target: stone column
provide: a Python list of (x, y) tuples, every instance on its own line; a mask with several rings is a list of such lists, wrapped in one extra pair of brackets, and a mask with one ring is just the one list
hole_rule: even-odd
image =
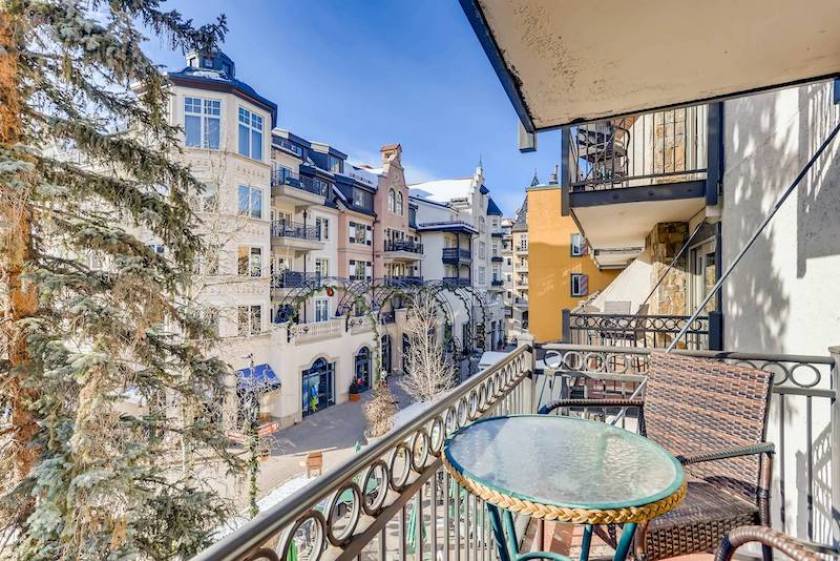
[[(648, 303), (648, 309), (640, 312), (646, 315), (686, 315), (691, 311), (686, 308), (688, 274), (687, 269), (688, 261), (686, 255), (682, 255), (655, 290)], [(683, 222), (674, 222), (670, 223), (659, 223), (653, 228), (646, 241), (646, 245), (651, 255), (651, 286), (655, 285), (666, 271), (676, 255), (684, 244), (689, 234), (688, 224)], [(669, 344), (674, 336), (663, 333), (648, 333), (645, 337), (656, 338), (655, 347), (663, 347)]]

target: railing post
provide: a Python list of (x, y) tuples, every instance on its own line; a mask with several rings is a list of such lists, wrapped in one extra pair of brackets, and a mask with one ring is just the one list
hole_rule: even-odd
[(723, 314), (719, 311), (711, 311), (708, 315), (708, 340), (709, 350), (722, 351), (723, 349)]
[(567, 344), (571, 343), (571, 324), (570, 313), (571, 313), (569, 309), (562, 309), (562, 341)]
[[(840, 345), (829, 347), (834, 362), (831, 369), (830, 378), (830, 386), (834, 393), (831, 405), (831, 413), (830, 422), (832, 479), (831, 483), (832, 495), (832, 509), (834, 513), (840, 512)], [(840, 545), (840, 520), (836, 515), (829, 518), (833, 521), (832, 530), (834, 546)]]

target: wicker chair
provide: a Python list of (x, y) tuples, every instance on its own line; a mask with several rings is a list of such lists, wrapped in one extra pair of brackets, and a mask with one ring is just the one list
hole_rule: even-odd
[[(666, 448), (684, 464), (688, 481), (688, 491), (685, 500), (674, 510), (638, 527), (633, 551), (637, 558), (651, 561), (696, 552), (714, 550), (728, 531), (738, 526), (755, 524), (770, 526), (769, 500), (772, 469), (773, 445), (764, 442), (772, 375), (766, 372), (719, 362), (653, 351), (650, 356), (650, 365), (644, 399), (565, 399), (546, 404), (539, 412), (547, 413), (558, 408), (590, 407), (605, 408), (630, 407), (639, 409), (639, 432)], [(772, 557), (769, 548), (763, 549), (765, 559)]]
[(827, 547), (798, 540), (779, 531), (761, 526), (745, 526), (736, 528), (726, 535), (716, 553), (714, 561), (730, 561), (738, 548), (748, 543), (758, 543), (764, 546), (780, 552), (794, 561), (820, 561), (840, 559), (840, 551)]

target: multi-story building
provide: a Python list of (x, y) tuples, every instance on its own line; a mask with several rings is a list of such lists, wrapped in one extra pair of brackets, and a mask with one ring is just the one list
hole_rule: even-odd
[(501, 268), (503, 283), (503, 301), (505, 309), (506, 327), (506, 335), (508, 344), (515, 343), (517, 337), (522, 329), (521, 320), (514, 321), (514, 309), (515, 299), (513, 273), (513, 238), (512, 229), (516, 219), (514, 218), (503, 218), (501, 221), (501, 234), (500, 239), (502, 260), (501, 264)]
[[(185, 130), (183, 159), (209, 187), (201, 200), (196, 202), (214, 252), (202, 257), (198, 275), (202, 299), (216, 312), (220, 342), (216, 352), (236, 369), (225, 402), (225, 423), (237, 426), (243, 387), (258, 389), (261, 416), (281, 427), (346, 399), (352, 382), (359, 389), (370, 387), (381, 373), (405, 370), (406, 339), (400, 328), (405, 312), (401, 302), (377, 301), (370, 287), (383, 285), (407, 287), (420, 286), (428, 269), (429, 278), (454, 290), (462, 288), (476, 297), (451, 296), (453, 328), (466, 361), (475, 347), (494, 348), (503, 340), (504, 327), (494, 279), (502, 279), (492, 247), (501, 212), (489, 197), (480, 168), (461, 197), (441, 203), (411, 198), (404, 176), (400, 144), (383, 145), (379, 167), (347, 162), (347, 155), (329, 144), (310, 141), (290, 131), (275, 127), (277, 107), (236, 76), (234, 61), (219, 51), (208, 55), (189, 54), (186, 69), (169, 74), (173, 83), (172, 121)], [(427, 232), (436, 257), (430, 260), (422, 239)], [(481, 346), (474, 332), (480, 323), (487, 337)], [(428, 218), (440, 210), (440, 219)], [(374, 360), (378, 347), (382, 361)]]
[(504, 310), (501, 287), (492, 285), (492, 275), (494, 260), (491, 252), (494, 228), (492, 224), (501, 219), (501, 212), (489, 195), (489, 191), (485, 185), (483, 168), (480, 164), (471, 178), (433, 181), (411, 185), (411, 198), (418, 205), (417, 216), (418, 230), (423, 233), (424, 249), (423, 269), (426, 280), (437, 280), (453, 286), (471, 287), (482, 302), (483, 311), (474, 313), (487, 316), (482, 318), (486, 336), (484, 349), (499, 348), (505, 341)]

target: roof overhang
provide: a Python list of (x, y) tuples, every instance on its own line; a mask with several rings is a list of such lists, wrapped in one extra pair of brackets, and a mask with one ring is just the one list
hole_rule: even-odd
[(525, 129), (532, 132), (568, 125), (741, 95), (840, 75), (840, 28), (837, 24), (838, 8), (837, 0), (811, 0), (805, 3), (795, 0), (656, 0), (581, 2), (574, 0), (460, 0), (466, 15), (500, 79)]

